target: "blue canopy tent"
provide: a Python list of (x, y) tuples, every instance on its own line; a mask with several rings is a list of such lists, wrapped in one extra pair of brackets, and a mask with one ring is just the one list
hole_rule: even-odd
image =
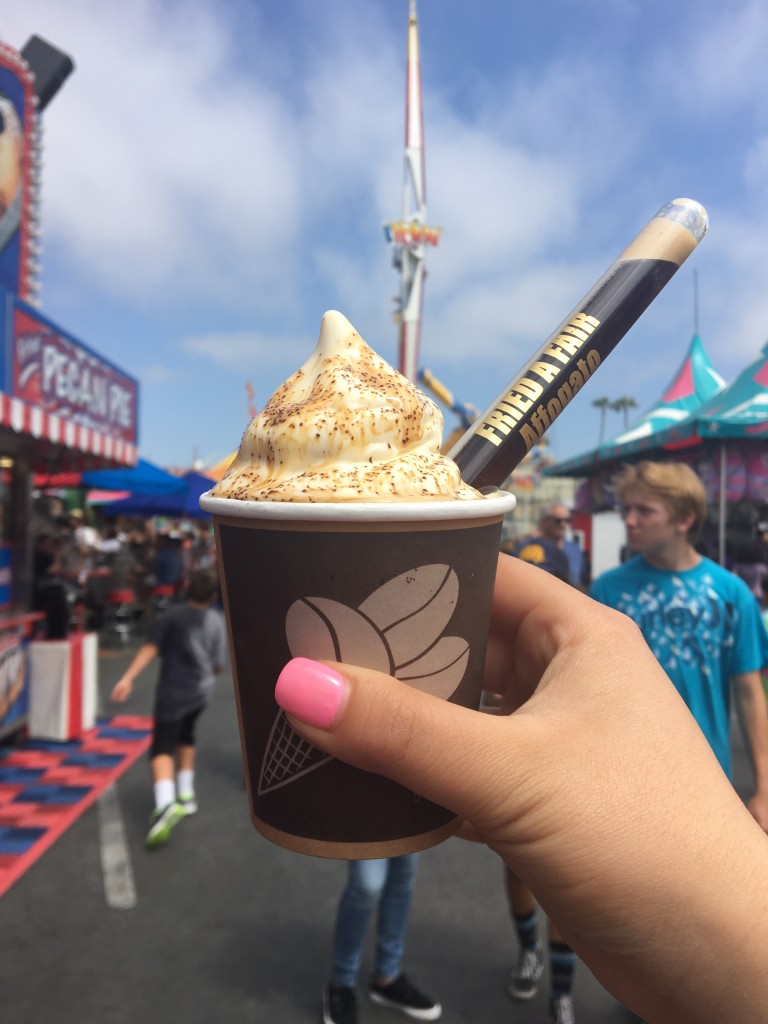
[(560, 476), (591, 476), (628, 458), (676, 458), (690, 463), (704, 481), (711, 499), (719, 505), (719, 558), (724, 563), (727, 502), (745, 499), (768, 503), (768, 343), (757, 357), (729, 385), (719, 390), (678, 423), (661, 430), (631, 439), (619, 448), (601, 450), (600, 460), (572, 459), (547, 468), (546, 474)]
[(166, 495), (181, 492), (184, 488), (183, 478), (174, 476), (144, 459), (139, 459), (134, 468), (121, 468), (109, 470), (96, 470), (82, 472), (81, 486), (106, 491), (129, 491), (133, 494), (152, 495)]
[(559, 476), (588, 476), (609, 462), (619, 461), (636, 450), (655, 446), (658, 438), (664, 431), (682, 422), (723, 389), (725, 381), (714, 369), (698, 335), (694, 335), (681, 366), (658, 402), (634, 424), (616, 437), (591, 450), (547, 468), (546, 475)]
[(210, 518), (210, 514), (200, 509), (199, 500), (201, 494), (210, 489), (214, 483), (211, 478), (194, 472), (190, 472), (176, 479), (181, 488), (173, 493), (157, 494), (137, 492), (126, 498), (102, 506), (102, 512), (108, 516), (142, 516), (147, 517), (160, 516), (175, 519), (186, 519), (190, 518), (205, 519)]
[(719, 506), (719, 560), (724, 563), (725, 549), (726, 505), (728, 500), (737, 501), (744, 497), (760, 502), (768, 502), (768, 342), (758, 358), (746, 367), (729, 385), (706, 402), (687, 419), (659, 436), (658, 445), (667, 453), (693, 453), (694, 468), (705, 481), (710, 476), (710, 489), (717, 498)]
[(725, 388), (704, 404), (687, 420), (667, 432), (671, 441), (684, 441), (693, 438), (730, 438), (768, 440), (768, 342), (757, 359), (750, 364)]
[[(760, 356), (746, 367), (730, 384), (718, 390), (677, 423), (652, 432), (640, 433), (625, 440), (623, 444), (609, 443), (585, 455), (561, 462), (547, 468), (546, 474), (556, 476), (586, 476), (609, 463), (617, 463), (628, 457), (644, 456), (661, 451), (668, 452), (693, 448), (708, 440), (768, 441), (768, 343)], [(760, 497), (768, 498), (768, 493), (762, 493)]]

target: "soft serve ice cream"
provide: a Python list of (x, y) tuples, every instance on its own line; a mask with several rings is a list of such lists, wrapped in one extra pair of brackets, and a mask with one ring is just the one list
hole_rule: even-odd
[(363, 772), (329, 756), (295, 731), (289, 718), (275, 703), (274, 682), (290, 658), (345, 662), (389, 673), (402, 683), (465, 707), (478, 708), (503, 515), (514, 507), (513, 495), (482, 495), (462, 482), (456, 463), (440, 454), (442, 417), (435, 403), (374, 353), (342, 315), (332, 311), (324, 315), (316, 352), (277, 391), (245, 431), (240, 449), (226, 477), (199, 500), (213, 519), (224, 606), (230, 634), (232, 666), (252, 821), (264, 837), (299, 853), (333, 857), (390, 857), (425, 849), (456, 832), (456, 814), (370, 772)]
[(324, 315), (316, 350), (303, 366), (280, 387), (246, 429), (238, 453), (225, 477), (212, 490), (213, 497), (278, 502), (432, 501), (475, 499), (480, 493), (462, 482), (457, 466), (440, 453), (444, 417), (434, 402), (380, 357), (367, 344), (343, 315), (331, 310)]

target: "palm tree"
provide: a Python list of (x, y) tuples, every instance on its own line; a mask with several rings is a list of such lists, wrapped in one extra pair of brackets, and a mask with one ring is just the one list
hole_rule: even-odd
[(592, 401), (592, 405), (600, 409), (601, 415), (600, 422), (599, 439), (598, 444), (602, 444), (604, 439), (606, 416), (607, 409), (612, 406), (609, 398), (604, 396), (596, 399)]
[(619, 412), (623, 412), (624, 416), (624, 429), (628, 429), (628, 414), (630, 409), (637, 408), (637, 403), (633, 397), (629, 396), (623, 396), (610, 403), (610, 408), (614, 411)]

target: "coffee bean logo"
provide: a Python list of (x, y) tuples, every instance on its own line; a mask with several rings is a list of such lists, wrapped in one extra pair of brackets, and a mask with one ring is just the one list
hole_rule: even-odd
[[(381, 584), (356, 609), (327, 597), (305, 597), (293, 602), (286, 616), (286, 636), (292, 656), (360, 664), (391, 674), (406, 684), (447, 700), (458, 687), (465, 673), (469, 655), (469, 643), (462, 638), (442, 635), (452, 616), (459, 596), (459, 583), (455, 572), (448, 565), (434, 564), (417, 567)], [(281, 710), (275, 720), (264, 757), (259, 784), (259, 795), (286, 784), (319, 767), (331, 758), (297, 735)]]

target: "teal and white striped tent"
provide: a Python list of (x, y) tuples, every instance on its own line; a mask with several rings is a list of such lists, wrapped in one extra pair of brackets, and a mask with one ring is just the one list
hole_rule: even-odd
[(658, 438), (667, 431), (687, 422), (692, 414), (723, 390), (725, 382), (713, 367), (698, 335), (694, 335), (681, 366), (657, 403), (628, 429), (612, 439), (587, 452), (548, 467), (545, 475), (562, 476), (588, 476), (610, 463), (622, 461), (626, 456), (658, 446)]

